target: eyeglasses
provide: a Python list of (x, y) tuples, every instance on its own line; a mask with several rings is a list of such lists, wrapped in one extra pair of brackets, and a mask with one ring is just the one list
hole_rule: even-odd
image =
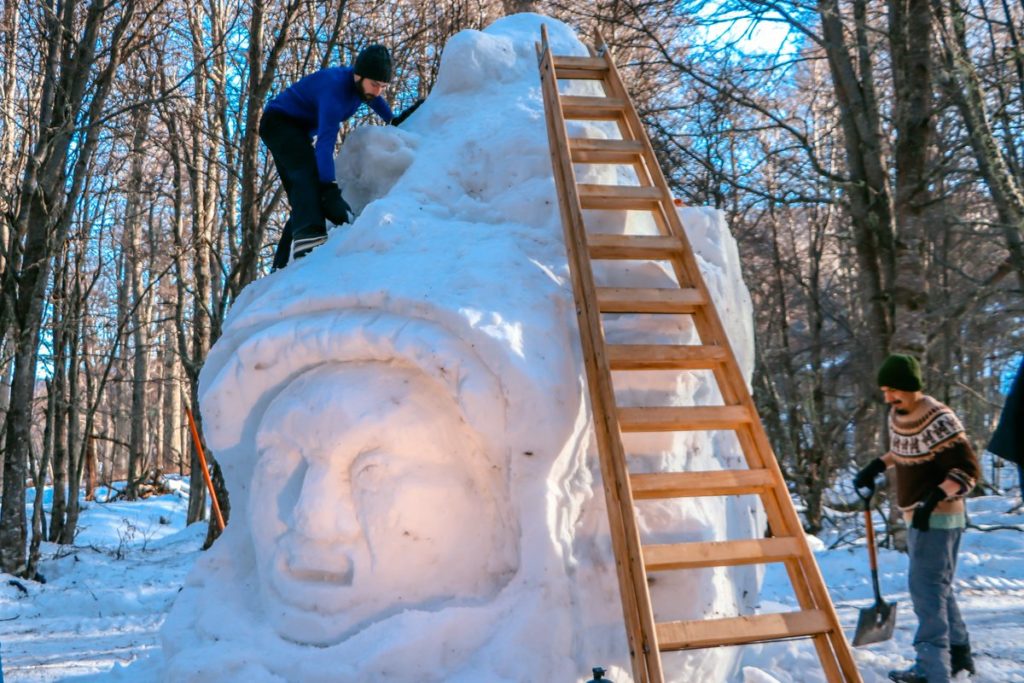
[(370, 79), (365, 78), (362, 80), (366, 81), (370, 85), (382, 91), (386, 90), (389, 84), (385, 82), (378, 81)]

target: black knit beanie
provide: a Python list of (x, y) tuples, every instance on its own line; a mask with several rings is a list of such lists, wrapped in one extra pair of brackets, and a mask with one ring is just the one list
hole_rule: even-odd
[(923, 388), (921, 369), (916, 359), (912, 356), (900, 354), (891, 354), (885, 360), (879, 369), (877, 378), (878, 386), (893, 389), (912, 392), (919, 391)]
[(388, 50), (384, 45), (374, 44), (363, 49), (358, 55), (354, 64), (354, 71), (356, 75), (372, 80), (386, 83), (390, 82), (392, 75), (392, 61)]

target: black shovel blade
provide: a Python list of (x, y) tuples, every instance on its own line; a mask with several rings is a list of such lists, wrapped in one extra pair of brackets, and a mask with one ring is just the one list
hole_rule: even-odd
[(896, 620), (896, 602), (877, 602), (870, 607), (861, 609), (853, 642), (853, 646), (861, 646), (885, 641), (892, 638)]

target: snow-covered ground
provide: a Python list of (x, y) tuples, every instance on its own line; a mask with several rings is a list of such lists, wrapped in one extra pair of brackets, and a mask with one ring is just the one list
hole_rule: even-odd
[[(157, 646), (157, 633), (205, 539), (206, 525), (201, 523), (186, 528), (187, 486), (173, 480), (172, 485), (179, 492), (135, 502), (84, 502), (74, 546), (43, 543), (39, 572), (47, 583), (38, 583), (0, 574), (0, 647), (5, 681), (54, 681), (80, 674), (108, 671), (116, 662), (130, 662)], [(46, 510), (49, 514), (50, 494), (47, 490)], [(29, 490), (29, 519), (33, 494)], [(102, 499), (106, 491), (100, 490), (97, 497)]]
[[(0, 576), (0, 645), (2, 649), (4, 681), (54, 681), (109, 670), (115, 663), (128, 663), (158, 648), (157, 632), (186, 575), (199, 555), (206, 530), (205, 524), (184, 525), (187, 500), (183, 495), (166, 495), (135, 503), (88, 503), (81, 518), (81, 532), (72, 548), (45, 543), (40, 571), (46, 584)], [(961, 608), (971, 631), (978, 672), (973, 681), (995, 683), (1024, 681), (1024, 534), (1016, 528), (985, 531), (968, 529), (962, 547), (957, 585)], [(899, 603), (895, 639), (854, 651), (866, 683), (885, 680), (887, 670), (908, 665), (915, 621), (905, 586), (906, 556), (883, 549), (880, 554), (882, 590), (886, 597)], [(872, 600), (864, 544), (825, 549), (836, 538), (828, 537), (816, 555), (847, 632), (852, 633), (858, 611)], [(746, 683), (818, 681), (816, 657), (808, 641), (747, 647), (742, 674), (735, 678)], [(1024, 516), (1005, 513), (1011, 501), (1004, 497), (981, 497), (968, 502), (972, 523), (987, 528), (1001, 525), (1016, 527), (1024, 524)], [(772, 564), (766, 573), (761, 605), (768, 609), (793, 609), (795, 603), (783, 567)], [(543, 681), (543, 677), (524, 666), (524, 680)], [(593, 596), (597, 600), (615, 600), (616, 596)], [(591, 678), (581, 671), (579, 681)]]

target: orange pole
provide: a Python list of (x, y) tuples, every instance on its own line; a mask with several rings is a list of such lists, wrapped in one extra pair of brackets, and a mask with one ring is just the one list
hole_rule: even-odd
[(193, 415), (188, 406), (184, 406), (188, 418), (194, 442), (207, 486), (211, 496), (212, 507), (216, 517), (220, 531), (224, 530), (225, 524), (209, 471)]

